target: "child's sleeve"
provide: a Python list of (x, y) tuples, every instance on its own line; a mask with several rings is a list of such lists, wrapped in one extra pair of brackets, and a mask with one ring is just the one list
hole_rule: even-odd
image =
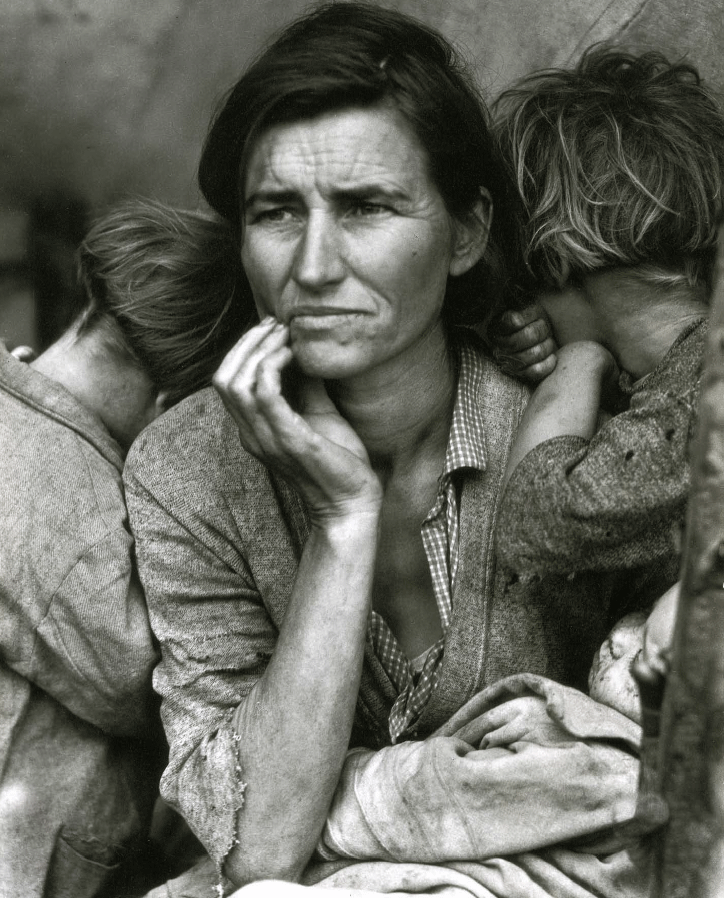
[(676, 554), (679, 529), (683, 523), (690, 481), (688, 445), (695, 426), (701, 346), (698, 340), (673, 360), (670, 369), (655, 372), (633, 394), (629, 409), (611, 419), (590, 441), (580, 437), (564, 436), (545, 441), (529, 452), (515, 469), (503, 495), (497, 533), (497, 550), (504, 567), (519, 574), (535, 574), (630, 570)]

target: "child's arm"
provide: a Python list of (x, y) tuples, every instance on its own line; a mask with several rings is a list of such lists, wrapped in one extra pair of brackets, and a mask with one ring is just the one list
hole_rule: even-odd
[[(653, 562), (666, 564), (677, 555), (676, 528), (682, 524), (689, 485), (688, 443), (695, 427), (697, 391), (706, 331), (704, 322), (683, 338), (632, 394), (629, 409), (618, 414), (599, 430), (592, 423), (606, 368), (596, 354), (599, 385), (590, 386), (591, 371), (573, 369), (573, 354), (581, 361), (583, 346), (563, 345), (556, 370), (536, 389), (521, 427), (506, 474), (507, 485), (501, 506), (496, 535), (499, 558), (505, 569), (518, 574), (562, 574), (574, 572), (642, 569)], [(563, 344), (569, 334), (559, 334), (559, 324), (572, 329), (577, 316), (558, 322), (562, 315), (555, 315), (556, 335)], [(560, 364), (566, 353), (572, 353), (571, 368)], [(573, 426), (577, 414), (589, 432)], [(555, 388), (560, 377), (568, 376), (568, 384)]]
[[(581, 293), (572, 286), (554, 293), (541, 294), (538, 303), (526, 310), (528, 318), (537, 313), (537, 319), (547, 322), (549, 336), (554, 334), (558, 347), (556, 364), (535, 390), (518, 429), (504, 477), (505, 485), (522, 459), (539, 444), (559, 436), (581, 437), (589, 441), (598, 428), (602, 393), (606, 385), (618, 380), (618, 368), (612, 355), (599, 341), (598, 328), (589, 304)], [(527, 329), (509, 337), (509, 342), (517, 338), (517, 346), (521, 345), (524, 336), (534, 327), (531, 323)]]
[(606, 382), (617, 377), (618, 370), (612, 355), (601, 345), (592, 341), (577, 341), (561, 347), (558, 351), (558, 359), (554, 370), (534, 391), (518, 429), (504, 477), (505, 484), (524, 457), (539, 444), (559, 436), (576, 436), (590, 440), (598, 428), (602, 390)]

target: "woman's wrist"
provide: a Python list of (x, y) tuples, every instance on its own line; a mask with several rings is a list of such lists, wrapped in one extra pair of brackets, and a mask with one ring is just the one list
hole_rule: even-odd
[(357, 503), (346, 503), (342, 506), (323, 510), (318, 509), (310, 512), (310, 522), (313, 530), (317, 530), (325, 534), (335, 543), (354, 543), (363, 542), (373, 536), (376, 542), (381, 514), (381, 499), (370, 497)]

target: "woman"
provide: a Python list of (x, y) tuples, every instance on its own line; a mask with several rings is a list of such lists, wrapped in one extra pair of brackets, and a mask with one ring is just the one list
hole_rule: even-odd
[[(609, 583), (590, 580), (587, 603), (580, 600), (585, 586), (565, 578), (507, 584), (497, 570), (491, 542), (507, 451), (528, 393), (499, 372), (460, 324), (483, 322), (495, 311), (503, 279), (502, 253), (513, 207), (480, 101), (443, 38), (405, 16), (374, 7), (347, 3), (327, 6), (292, 24), (237, 83), (212, 127), (201, 161), (200, 182), (208, 202), (237, 228), (244, 272), (261, 321), (240, 340), (214, 377), (219, 396), (202, 391), (145, 433), (133, 448), (126, 470), (127, 495), (151, 617), (164, 656), (155, 676), (172, 753), (162, 792), (183, 813), (218, 865), (236, 885), (269, 878), (300, 879), (317, 846), (350, 746), (376, 749), (428, 736), (484, 686), (518, 670), (543, 674), (582, 684), (611, 612)], [(635, 774), (600, 778), (602, 816), (586, 824), (589, 832), (629, 813)], [(539, 844), (584, 832), (540, 827)]]

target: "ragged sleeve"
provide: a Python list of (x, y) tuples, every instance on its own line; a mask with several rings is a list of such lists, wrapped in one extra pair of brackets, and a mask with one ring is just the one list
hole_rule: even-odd
[(162, 717), (170, 748), (169, 763), (161, 781), (162, 796), (182, 814), (219, 867), (235, 843), (236, 815), (244, 801), (243, 753), (232, 726), (232, 715), (264, 670), (276, 640), (276, 630), (262, 602), (244, 556), (244, 547), (229, 505), (244, 497), (224, 495), (220, 488), (226, 456), (223, 447), (207, 448), (202, 425), (174, 430), (172, 426), (153, 428), (137, 443), (126, 462), (125, 479), (130, 518), (136, 541), (139, 570), (147, 598), (151, 623), (160, 645), (162, 659), (154, 674), (154, 686), (162, 698)]

